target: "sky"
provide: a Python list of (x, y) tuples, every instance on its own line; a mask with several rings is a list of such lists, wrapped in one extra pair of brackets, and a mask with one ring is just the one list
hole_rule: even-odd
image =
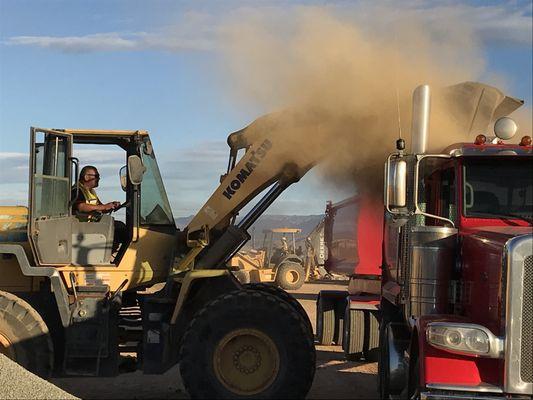
[[(484, 62), (478, 78), (486, 83), (499, 82), (507, 94), (521, 98), (531, 107), (532, 99), (532, 7), (531, 1), (363, 1), (153, 1), (0, 0), (0, 205), (27, 204), (29, 126), (56, 128), (147, 129), (150, 133), (175, 217), (194, 215), (217, 186), (227, 164), (228, 150), (225, 140), (228, 134), (245, 126), (261, 115), (273, 111), (268, 103), (257, 101), (250, 94), (245, 102), (238, 94), (239, 81), (225, 52), (228, 42), (220, 39), (228, 29), (239, 30), (239, 24), (245, 16), (277, 13), (284, 16), (270, 29), (281, 29), (289, 38), (291, 34), (291, 16), (306, 8), (325, 8), (332, 14), (361, 26), (402, 24), (406, 14), (426, 22), (437, 38), (440, 30), (455, 29), (456, 23), (468, 26), (477, 40)], [(339, 201), (353, 193), (353, 188), (338, 187), (325, 182), (318, 173), (311, 172), (282, 196), (267, 212), (274, 214), (318, 214), (324, 212), (326, 200)], [(121, 199), (118, 171), (122, 161), (114, 149), (78, 148), (82, 164), (97, 164), (103, 176), (99, 193), (103, 200)], [(261, 71), (251, 71), (251, 79), (262, 80)]]

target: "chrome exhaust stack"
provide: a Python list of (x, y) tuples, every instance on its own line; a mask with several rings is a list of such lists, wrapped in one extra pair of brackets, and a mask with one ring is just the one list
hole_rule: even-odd
[(413, 93), (412, 117), (411, 138), (411, 153), (416, 154), (424, 154), (427, 150), (429, 135), (429, 123), (430, 117), (431, 95), (429, 85), (425, 84), (426, 85), (421, 85), (416, 88)]

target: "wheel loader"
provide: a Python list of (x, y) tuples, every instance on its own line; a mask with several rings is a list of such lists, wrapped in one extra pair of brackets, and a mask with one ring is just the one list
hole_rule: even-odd
[[(269, 135), (269, 121), (258, 129), (255, 123), (228, 136), (230, 154), (228, 168), (216, 190), (182, 232), (176, 228), (149, 135), (146, 131), (122, 131), (30, 128), (29, 206), (0, 207), (0, 352), (40, 376), (114, 376), (126, 370), (139, 369), (146, 374), (162, 374), (178, 363), (185, 388), (193, 398), (304, 398), (312, 384), (315, 368), (315, 353), (312, 329), (308, 317), (297, 301), (281, 289), (261, 284), (241, 284), (229, 271), (227, 263), (250, 238), (247, 230), (281, 193), (310, 169), (315, 161), (285, 145), (281, 136)], [(121, 206), (124, 211), (128, 237), (114, 249), (114, 216), (98, 213), (82, 220), (72, 210), (71, 189), (77, 187), (80, 166), (92, 160), (77, 160), (74, 149), (87, 144), (118, 148), (123, 154), (120, 181), (126, 200)], [(258, 196), (254, 208), (236, 223), (236, 216), (243, 207)]]
[[(272, 229), (265, 229), (263, 232), (264, 236), (262, 246), (257, 249), (240, 250), (230, 261), (230, 266), (236, 269), (233, 273), (241, 282), (272, 282), (283, 289), (288, 290), (296, 290), (303, 286), (309, 275), (309, 267), (302, 253), (298, 254), (298, 249), (296, 249), (296, 241), (295, 234), (300, 233), (302, 229), (294, 228), (276, 228)], [(286, 240), (288, 235), (290, 240)]]

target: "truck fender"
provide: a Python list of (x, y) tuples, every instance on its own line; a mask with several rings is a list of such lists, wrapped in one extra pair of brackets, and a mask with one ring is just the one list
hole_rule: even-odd
[(405, 324), (396, 322), (390, 322), (380, 328), (380, 349), (382, 354), (380, 356), (382, 365), (388, 386), (389, 393), (394, 394), (400, 394), (405, 387), (407, 382), (409, 369), (408, 361), (405, 356), (405, 351), (409, 348), (410, 342), (410, 334)]
[(59, 273), (54, 267), (37, 267), (31, 265), (25, 252), (23, 247), (19, 244), (0, 244), (0, 254), (13, 254), (16, 258), (22, 272), (26, 276), (35, 276), (46, 277), (50, 279), (52, 290), (54, 294), (63, 326), (68, 327), (70, 323), (70, 312), (67, 292)]

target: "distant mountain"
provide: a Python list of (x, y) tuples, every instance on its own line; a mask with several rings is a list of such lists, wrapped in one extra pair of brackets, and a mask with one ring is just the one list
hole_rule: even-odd
[[(253, 236), (255, 236), (256, 241), (263, 241), (263, 230), (266, 230), (276, 228), (298, 228), (303, 231), (297, 236), (297, 239), (304, 238), (317, 226), (324, 216), (322, 213), (318, 215), (309, 215), (305, 216), (295, 215), (264, 215), (260, 217), (248, 231)], [(185, 228), (192, 219), (194, 217), (192, 216), (177, 218), (175, 219), (177, 226), (181, 229)]]

